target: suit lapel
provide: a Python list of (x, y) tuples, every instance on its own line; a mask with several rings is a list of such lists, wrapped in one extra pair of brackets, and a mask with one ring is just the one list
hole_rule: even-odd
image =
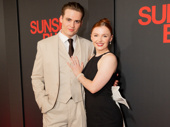
[(59, 60), (58, 62), (59, 58), (58, 60), (59, 56), (59, 45), (58, 41), (59, 43), (59, 39), (58, 35), (55, 35), (52, 39), (51, 44), (52, 42), (51, 49), (52, 53), (53, 51), (54, 59), (54, 63), (57, 64), (57, 70), (58, 68), (59, 64), (58, 66)]
[(77, 56), (79, 60), (80, 64), (82, 60), (82, 49), (80, 40), (78, 36), (76, 38), (76, 48), (75, 48), (73, 56)]

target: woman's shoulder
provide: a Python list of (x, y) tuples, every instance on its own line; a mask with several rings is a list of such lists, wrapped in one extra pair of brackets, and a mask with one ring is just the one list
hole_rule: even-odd
[[(116, 68), (118, 63), (117, 60), (116, 56), (112, 53), (108, 53), (104, 55), (103, 55), (99, 61), (98, 64), (98, 69), (102, 69), (103, 68), (104, 70), (104, 67), (107, 71), (108, 68)], [(109, 69), (111, 70), (113, 69)]]
[(116, 60), (117, 62), (117, 58), (113, 53), (109, 52), (105, 54), (104, 54), (101, 59), (106, 60), (112, 60), (110, 61), (114, 60), (112, 61)]
[(100, 66), (106, 66), (111, 67), (117, 65), (117, 60), (116, 56), (112, 53), (109, 52), (109, 53), (103, 55), (99, 61), (98, 64)]

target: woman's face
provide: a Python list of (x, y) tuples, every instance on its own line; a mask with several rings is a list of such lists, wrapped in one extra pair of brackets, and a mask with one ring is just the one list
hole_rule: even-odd
[(110, 41), (111, 42), (113, 38), (113, 35), (111, 35), (110, 30), (105, 26), (98, 26), (100, 27), (95, 27), (92, 31), (91, 35), (91, 39), (95, 48), (96, 48), (96, 52), (103, 52), (108, 51), (108, 46)]

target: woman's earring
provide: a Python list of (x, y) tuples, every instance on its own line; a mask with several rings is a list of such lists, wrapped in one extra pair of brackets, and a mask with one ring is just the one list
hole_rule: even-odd
[(111, 41), (110, 44), (111, 46)]

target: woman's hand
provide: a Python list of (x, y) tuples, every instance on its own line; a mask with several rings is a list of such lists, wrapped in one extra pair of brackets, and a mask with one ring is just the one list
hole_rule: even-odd
[(83, 68), (83, 63), (81, 63), (81, 66), (77, 57), (78, 56), (74, 57), (72, 56), (70, 59), (70, 62), (67, 63), (68, 65), (72, 70), (76, 77), (82, 72)]

